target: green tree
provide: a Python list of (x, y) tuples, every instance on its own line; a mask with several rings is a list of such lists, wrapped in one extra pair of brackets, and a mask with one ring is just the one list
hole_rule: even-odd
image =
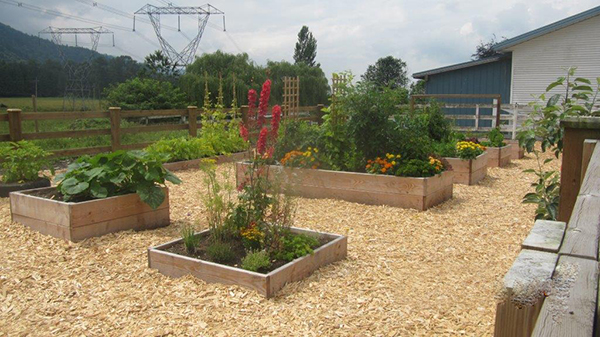
[(184, 93), (178, 88), (173, 86), (171, 83), (148, 78), (135, 78), (122, 83), (108, 87), (104, 92), (108, 105), (114, 107), (120, 107), (125, 110), (152, 109), (167, 109), (184, 108), (188, 105)]
[(303, 26), (298, 34), (298, 41), (295, 46), (294, 55), (295, 64), (303, 63), (311, 67), (315, 66), (319, 67), (321, 65), (315, 63), (317, 44), (317, 42), (313, 35), (309, 30), (307, 26)]
[[(486, 42), (480, 41), (479, 45), (477, 45), (475, 53), (471, 55), (473, 60), (478, 60), (502, 54), (498, 52), (492, 47), (501, 41), (497, 41), (495, 33), (492, 38)], [(506, 38), (501, 39), (505, 40)]]
[(398, 58), (394, 58), (393, 56), (388, 56), (383, 58), (378, 59), (375, 65), (369, 65), (366, 72), (362, 76), (362, 81), (370, 82), (379, 87), (402, 88), (406, 87), (409, 81), (407, 75), (407, 64)]
[(153, 53), (146, 56), (144, 60), (144, 64), (140, 75), (162, 80), (169, 80), (173, 81), (178, 75), (177, 68), (177, 64), (173, 64), (166, 55), (164, 55), (159, 49)]

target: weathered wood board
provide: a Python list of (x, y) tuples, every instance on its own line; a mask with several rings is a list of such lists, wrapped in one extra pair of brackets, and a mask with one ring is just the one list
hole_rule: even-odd
[(487, 175), (487, 169), (488, 153), (485, 152), (474, 159), (469, 160), (465, 160), (458, 158), (444, 158), (452, 167), (454, 174), (453, 182), (458, 184), (475, 185)]
[(247, 157), (248, 153), (246, 152), (241, 152), (225, 155), (221, 155), (213, 157), (195, 159), (191, 160), (183, 161), (172, 162), (163, 164), (165, 168), (171, 171), (177, 171), (191, 169), (197, 169), (199, 166), (201, 161), (207, 159), (212, 159), (216, 161), (216, 164), (220, 164), (239, 161), (243, 160)]
[(519, 141), (517, 140), (505, 140), (506, 143), (512, 145), (511, 154), (511, 160), (516, 160), (524, 158), (525, 154), (525, 149), (519, 146)]
[(130, 194), (81, 202), (64, 202), (31, 195), (35, 191), (55, 189), (53, 187), (10, 193), (11, 214), (13, 221), (17, 222), (45, 234), (71, 241), (79, 241), (91, 237), (100, 236), (108, 233), (131, 229), (140, 230), (156, 228), (166, 226), (170, 224), (169, 207), (169, 198), (168, 189), (164, 188), (166, 197), (163, 203), (155, 210), (146, 204), (135, 194)]
[(598, 260), (598, 238), (600, 234), (600, 196), (590, 195), (580, 195), (577, 199), (565, 232), (565, 236), (560, 249), (559, 254), (590, 259), (594, 260)]
[(320, 267), (347, 258), (347, 236), (323, 233), (297, 228), (291, 228), (292, 232), (305, 234), (317, 237), (322, 236), (329, 237), (332, 241), (314, 250), (313, 254), (296, 259), (266, 274), (262, 274), (224, 265), (188, 257), (168, 252), (164, 250), (181, 242), (182, 238), (157, 246), (148, 249), (148, 259), (149, 267), (157, 270), (164, 275), (172, 277), (181, 277), (187, 275), (191, 275), (207, 282), (237, 285), (254, 290), (268, 298), (272, 297), (288, 283), (298, 281), (307, 277)]
[(558, 258), (557, 254), (545, 252), (524, 249), (520, 253), (505, 277), (503, 286), (508, 298), (497, 305), (494, 337), (526, 337), (530, 336), (533, 330), (543, 302), (543, 297), (539, 297), (534, 303), (529, 303), (525, 305), (514, 303), (511, 300), (515, 295), (528, 289), (535, 288), (537, 285), (547, 283), (551, 278)]
[[(310, 169), (293, 168), (271, 165), (269, 169), (269, 179), (280, 179), (291, 186), (289, 193), (306, 198), (329, 198), (374, 205), (385, 205), (404, 208), (412, 208), (420, 210), (425, 210), (452, 198), (454, 173), (450, 171), (445, 171), (435, 176), (426, 178), (413, 178), (350, 172)], [(237, 162), (236, 167), (236, 180), (238, 186), (245, 179), (245, 172), (251, 165), (246, 162)]]
[(488, 167), (503, 167), (510, 164), (512, 156), (512, 144), (508, 144), (503, 147), (487, 147), (487, 151), (489, 156), (488, 159)]
[(553, 253), (558, 253), (561, 244), (565, 233), (566, 223), (562, 222), (546, 220), (536, 220), (534, 226), (527, 237), (522, 244), (522, 249), (526, 249), (550, 252)]
[(553, 336), (593, 336), (598, 286), (598, 261), (568, 256), (561, 256), (557, 268), (562, 275), (557, 281), (557, 274), (553, 275), (554, 282), (561, 282), (560, 287), (554, 287), (549, 296), (545, 300), (533, 331), (532, 336), (546, 337)]

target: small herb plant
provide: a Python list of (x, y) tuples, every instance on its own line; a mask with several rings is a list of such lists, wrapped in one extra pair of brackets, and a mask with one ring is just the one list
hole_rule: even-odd
[(488, 133), (488, 138), (489, 140), (485, 142), (482, 142), (482, 145), (484, 145), (488, 147), (503, 147), (507, 145), (504, 141), (504, 136), (498, 127), (497, 127), (493, 129)]
[(193, 227), (189, 225), (187, 225), (182, 227), (181, 232), (182, 237), (186, 251), (190, 254), (194, 254), (199, 243), (200, 239), (197, 235), (196, 237), (195, 231)]
[(205, 139), (189, 137), (179, 137), (181, 138), (167, 139), (163, 139), (147, 147), (146, 150), (149, 154), (160, 156), (164, 154), (168, 154), (167, 161), (172, 162), (197, 159), (200, 158), (214, 156), (216, 152)]
[(241, 266), (244, 269), (255, 272), (261, 269), (265, 269), (270, 267), (271, 263), (269, 255), (266, 251), (263, 250), (259, 251), (251, 251), (243, 258)]
[(49, 159), (51, 153), (44, 150), (38, 146), (28, 141), (11, 142), (0, 147), (0, 157), (2, 161), (0, 165), (3, 171), (2, 183), (19, 183), (35, 181), (40, 179), (41, 170), (48, 169), (54, 174), (54, 169)]
[(57, 188), (65, 201), (79, 201), (104, 198), (131, 193), (137, 193), (142, 201), (154, 209), (158, 208), (165, 198), (164, 192), (160, 186), (167, 181), (177, 184), (181, 183), (180, 179), (161, 165), (165, 158), (152, 155), (142, 151), (117, 151), (111, 153), (80, 157), (77, 161), (69, 165), (66, 173), (57, 176), (58, 183)]

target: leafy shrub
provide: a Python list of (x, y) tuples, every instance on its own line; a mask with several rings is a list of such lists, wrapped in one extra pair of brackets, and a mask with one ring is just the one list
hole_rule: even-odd
[(399, 114), (394, 117), (393, 132), (391, 136), (392, 141), (388, 146), (389, 152), (397, 153), (401, 154), (404, 160), (417, 159), (426, 160), (432, 151), (432, 142), (428, 132), (428, 121), (426, 116), (422, 114), (417, 114), (413, 115), (407, 114)]
[(2, 182), (6, 183), (23, 182), (28, 182), (40, 179), (40, 171), (44, 169), (50, 169), (53, 174), (54, 170), (48, 158), (51, 154), (31, 142), (22, 140), (24, 141), (5, 143), (0, 147), (0, 157), (2, 161), (0, 165), (3, 171)]
[(231, 261), (236, 257), (232, 249), (230, 244), (223, 242), (215, 241), (207, 247), (206, 252), (211, 261), (219, 263), (225, 263)]
[(279, 142), (274, 154), (275, 158), (283, 158), (288, 153), (295, 150), (316, 146), (319, 138), (319, 127), (315, 125), (311, 125), (306, 121), (302, 121), (293, 119), (289, 119), (282, 122), (281, 128), (279, 130)]
[(531, 184), (535, 191), (526, 194), (523, 199), (523, 203), (537, 204), (537, 208), (535, 214), (535, 219), (552, 220), (556, 220), (558, 212), (560, 193), (560, 174), (556, 171), (552, 170), (548, 171), (543, 167), (553, 160), (550, 158), (546, 159), (542, 164), (540, 161), (539, 152), (534, 150), (538, 165), (537, 169), (531, 169), (525, 170), (522, 172), (533, 173), (537, 176), (537, 181)]
[(467, 160), (474, 159), (485, 151), (485, 147), (479, 144), (468, 141), (461, 141), (456, 144), (456, 151), (460, 159)]
[(506, 145), (504, 141), (504, 136), (501, 132), (499, 128), (498, 127), (493, 129), (488, 133), (488, 139), (490, 139), (486, 142), (482, 142), (483, 145), (490, 147), (502, 147)]
[(181, 138), (167, 139), (163, 139), (147, 147), (146, 150), (149, 154), (162, 156), (167, 155), (168, 157), (167, 161), (172, 162), (196, 159), (200, 158), (209, 157), (215, 155), (214, 149), (209, 145), (205, 139), (189, 137), (179, 137)]
[(433, 176), (443, 171), (444, 167), (441, 161), (432, 157), (429, 157), (429, 160), (411, 159), (401, 165), (398, 169), (396, 173), (397, 176), (408, 177), (428, 177)]
[(200, 236), (196, 236), (195, 231), (193, 227), (189, 225), (187, 225), (182, 227), (181, 232), (182, 237), (185, 248), (188, 253), (191, 254), (195, 253), (195, 252), (200, 240)]
[(427, 127), (430, 138), (435, 141), (440, 142), (445, 142), (449, 140), (452, 133), (451, 124), (449, 120), (445, 117), (441, 107), (434, 102), (428, 107), (424, 108), (423, 112), (427, 119)]
[(315, 248), (320, 244), (316, 238), (302, 234), (292, 234), (290, 233), (282, 238), (283, 249), (276, 253), (276, 258), (287, 261), (291, 261), (297, 258), (313, 253), (313, 248)]
[(185, 94), (168, 82), (163, 82), (148, 78), (133, 78), (117, 85), (105, 89), (104, 92), (108, 105), (114, 107), (120, 107), (125, 110), (139, 110), (168, 109), (185, 108), (187, 105)]
[(456, 143), (457, 142), (441, 142), (433, 143), (432, 146), (432, 152), (442, 157), (453, 158), (458, 156), (457, 152)]
[(182, 181), (161, 165), (164, 159), (141, 151), (117, 151), (112, 153), (100, 154), (92, 157), (88, 156), (83, 156), (68, 166), (67, 172), (58, 176), (59, 183), (56, 189), (62, 194), (64, 201), (98, 199), (130, 193), (137, 193), (142, 201), (155, 209), (164, 201), (165, 195), (160, 185), (164, 185), (167, 180), (177, 185)]
[(243, 259), (241, 265), (243, 269), (255, 272), (261, 269), (269, 268), (271, 265), (269, 254), (266, 251), (263, 250), (259, 251), (252, 251), (247, 254)]

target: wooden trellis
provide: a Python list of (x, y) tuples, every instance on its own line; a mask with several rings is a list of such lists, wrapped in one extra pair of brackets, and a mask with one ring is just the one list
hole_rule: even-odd
[(294, 117), (298, 115), (299, 111), (299, 77), (287, 77), (283, 77), (283, 115), (285, 118)]
[(344, 88), (344, 84), (346, 84), (348, 80), (346, 74), (335, 74), (335, 72), (332, 76), (332, 94), (335, 98), (335, 96), (343, 93)]

